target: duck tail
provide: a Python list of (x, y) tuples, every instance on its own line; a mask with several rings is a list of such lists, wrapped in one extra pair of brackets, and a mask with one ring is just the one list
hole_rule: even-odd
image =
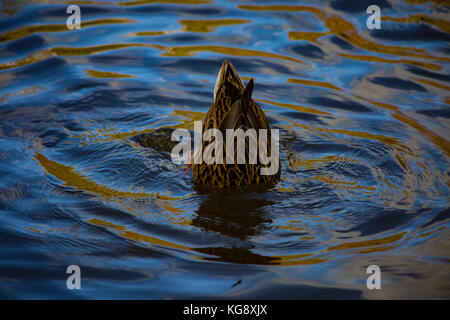
[(241, 105), (245, 115), (247, 113), (247, 109), (250, 104), (252, 94), (254, 86), (254, 82), (252, 78), (251, 78), (246, 87), (242, 95), (243, 104)]

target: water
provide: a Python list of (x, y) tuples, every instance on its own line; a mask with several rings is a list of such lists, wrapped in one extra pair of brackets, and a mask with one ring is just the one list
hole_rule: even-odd
[[(0, 297), (5, 298), (388, 298), (450, 298), (449, 195), (450, 118), (449, 71), (449, 8), (444, 1), (310, 1), (303, 3), (190, 0), (80, 2), (82, 29), (68, 32), (65, 24), (67, 3), (52, 1), (5, 1), (1, 2), (0, 43)], [(265, 111), (272, 127), (280, 129), (282, 174), (279, 183), (270, 190), (235, 190), (206, 194), (196, 193), (188, 167), (174, 165), (161, 143), (142, 143), (142, 138), (167, 129), (193, 128), (193, 121), (203, 119), (211, 103), (216, 75), (224, 59), (230, 59), (245, 81), (255, 78), (254, 97)], [(66, 267), (73, 264), (81, 266), (82, 290), (66, 289)], [(378, 3), (382, 17), (381, 30), (366, 29), (366, 7)], [(381, 266), (381, 290), (368, 290), (366, 267), (373, 264)]]

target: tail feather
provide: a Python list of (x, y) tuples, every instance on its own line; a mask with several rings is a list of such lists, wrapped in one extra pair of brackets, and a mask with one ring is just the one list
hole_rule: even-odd
[(251, 100), (251, 96), (253, 91), (254, 83), (252, 78), (247, 85), (239, 100), (235, 102), (224, 117), (219, 127), (221, 131), (225, 134), (226, 129), (237, 129), (241, 127), (259, 129), (258, 123), (255, 117), (252, 113), (250, 107)]

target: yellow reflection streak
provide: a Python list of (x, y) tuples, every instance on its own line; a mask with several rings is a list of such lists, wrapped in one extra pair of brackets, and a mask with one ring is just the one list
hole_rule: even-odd
[(213, 3), (213, 1), (211, 0), (136, 0), (138, 1), (133, 1), (119, 2), (118, 5), (123, 6), (137, 6), (149, 4), (178, 4), (193, 5), (206, 4)]
[(9, 62), (0, 64), (0, 70), (2, 70), (19, 67), (38, 62), (54, 56), (68, 56), (89, 55), (102, 52), (132, 47), (150, 47), (164, 51), (163, 56), (190, 56), (200, 52), (211, 52), (235, 56), (268, 57), (266, 58), (280, 59), (302, 64), (301, 60), (287, 56), (255, 50), (234, 48), (232, 47), (206, 45), (192, 46), (170, 47), (165, 47), (161, 45), (153, 44), (131, 43), (124, 44), (115, 44), (101, 45), (90, 47), (83, 47), (79, 48), (75, 47), (56, 47), (41, 51), (24, 58)]
[(206, 114), (205, 112), (201, 112), (188, 110), (182, 110), (174, 109), (173, 114), (172, 112), (171, 116), (181, 116), (185, 119), (178, 124), (174, 126), (170, 126), (173, 128), (189, 129), (193, 129), (195, 120), (196, 121), (201, 121), (205, 118)]
[(398, 64), (400, 63), (414, 65), (419, 67), (428, 69), (433, 70), (442, 70), (442, 65), (426, 62), (407, 59), (391, 59), (383, 58), (375, 56), (363, 55), (358, 55), (338, 53), (339, 56), (349, 59), (354, 60), (366, 61), (383, 63), (390, 64)]
[(421, 5), (426, 4), (430, 2), (433, 2), (435, 6), (439, 4), (447, 4), (448, 2), (448, 0), (403, 0), (411, 4), (417, 4)]
[(173, 4), (196, 5), (212, 3), (214, 2), (211, 0), (141, 0), (129, 1), (115, 2), (105, 1), (83, 0), (67, 0), (60, 3), (73, 4), (93, 4), (100, 5), (123, 6), (139, 6), (149, 4)]
[(398, 17), (382, 16), (381, 19), (385, 21), (389, 21), (401, 23), (416, 23), (414, 24), (422, 23), (426, 23), (434, 26), (438, 28), (447, 33), (450, 33), (450, 22), (444, 19), (435, 18), (424, 14), (418, 14), (416, 15), (410, 15), (407, 17)]
[[(398, 243), (407, 233), (406, 231), (400, 233), (380, 238), (362, 241), (358, 241), (343, 243), (339, 245), (329, 247), (323, 250), (316, 252), (314, 255), (318, 255), (339, 250), (346, 250), (360, 248), (366, 248), (357, 252), (360, 254), (385, 251), (398, 247)], [(285, 265), (301, 265), (316, 264), (330, 260), (329, 258), (321, 257), (308, 258), (313, 255), (312, 253), (306, 253), (304, 254), (281, 255), (268, 257), (275, 259), (272, 264)]]
[[(34, 25), (22, 27), (17, 29), (0, 34), (0, 43), (19, 39), (35, 33), (46, 32), (61, 32), (70, 31), (65, 24), (63, 25)], [(84, 28), (92, 26), (108, 24), (131, 23), (135, 23), (135, 20), (129, 19), (101, 19), (81, 22), (81, 27)]]
[(147, 46), (144, 44), (135, 43), (131, 44), (115, 44), (101, 45), (89, 47), (56, 47), (41, 51), (24, 58), (2, 64), (0, 64), (0, 70), (10, 69), (23, 66), (41, 61), (49, 58), (55, 56), (79, 56), (90, 55), (102, 52), (132, 47), (138, 47)]
[(445, 229), (447, 229), (447, 227), (446, 226), (442, 226), (440, 227), (435, 229), (421, 234), (419, 234), (415, 237), (418, 238), (426, 237), (437, 232), (441, 231)]
[(25, 226), (25, 228), (29, 230), (37, 233), (41, 233), (41, 231), (37, 229), (30, 227)]
[(168, 34), (171, 32), (169, 31), (141, 31), (139, 32), (135, 32), (128, 35), (132, 36), (155, 36)]
[(270, 104), (277, 106), (294, 110), (307, 113), (324, 115), (333, 116), (330, 113), (313, 108), (297, 105), (285, 103), (282, 103), (264, 99), (253, 99), (256, 101), (262, 102)]
[(417, 156), (410, 148), (400, 142), (400, 139), (386, 136), (378, 134), (372, 134), (367, 132), (351, 130), (319, 128), (316, 129), (320, 131), (324, 131), (336, 134), (342, 134), (359, 138), (366, 139), (377, 140), (384, 144), (389, 146), (393, 148), (394, 157), (395, 157), (398, 163), (405, 171), (410, 173), (411, 169), (406, 159), (404, 154), (408, 154), (411, 156)]
[(160, 239), (135, 232), (127, 230), (125, 226), (121, 226), (107, 221), (96, 218), (86, 220), (86, 222), (90, 223), (94, 225), (103, 227), (112, 228), (114, 232), (123, 237), (135, 241), (142, 241), (147, 242), (151, 244), (165, 247), (170, 248), (190, 251), (194, 250), (192, 248)]
[(274, 259), (274, 262), (271, 263), (274, 264), (285, 266), (290, 266), (309, 265), (318, 264), (330, 260), (327, 258), (318, 258), (320, 257), (308, 258), (305, 259), (301, 257), (298, 257), (302, 255), (282, 255), (278, 256), (269, 256), (269, 257)]
[[(72, 138), (87, 139), (85, 140), (98, 142), (105, 141), (110, 141), (117, 140), (122, 141), (135, 136), (142, 134), (150, 133), (156, 129), (169, 128), (174, 129), (178, 128), (185, 129), (192, 129), (194, 125), (194, 121), (202, 121), (207, 113), (187, 110), (178, 110), (174, 109), (167, 119), (161, 121), (153, 124), (161, 124), (156, 128), (150, 128), (142, 130), (133, 130), (126, 132), (117, 132), (119, 129), (110, 127), (108, 128), (100, 128), (93, 131), (88, 132), (81, 134), (75, 134), (71, 135)], [(182, 115), (183, 119), (177, 124), (173, 125), (173, 117), (177, 117)], [(168, 122), (171, 124), (169, 125), (162, 125)]]
[(115, 72), (109, 72), (93, 70), (84, 70), (86, 74), (92, 78), (131, 78), (135, 77), (134, 75), (122, 74)]
[(129, 34), (131, 36), (155, 36), (171, 34), (176, 33), (181, 31), (188, 32), (204, 32), (202, 33), (212, 32), (219, 27), (232, 25), (243, 24), (251, 22), (250, 20), (238, 19), (216, 19), (214, 20), (179, 20), (178, 22), (183, 26), (182, 30), (155, 31), (140, 31)]
[(158, 49), (165, 51), (162, 55), (167, 56), (191, 56), (196, 54), (200, 52), (210, 52), (234, 56), (266, 57), (267, 58), (280, 59), (302, 64), (303, 63), (301, 60), (287, 56), (262, 51), (230, 47), (214, 45), (183, 46), (173, 47), (167, 47), (160, 45), (150, 45)]
[(392, 46), (386, 45), (368, 40), (358, 35), (357, 30), (351, 23), (337, 16), (333, 16), (326, 19), (326, 26), (337, 36), (345, 40), (358, 47), (371, 51), (384, 54), (415, 57), (421, 58), (441, 60), (444, 61), (450, 61), (450, 59), (445, 57), (439, 57), (428, 55), (425, 50), (412, 47)]
[(49, 159), (40, 153), (36, 153), (35, 158), (45, 171), (62, 181), (63, 181), (65, 186), (71, 186), (97, 196), (108, 198), (122, 197), (131, 198), (144, 198), (155, 197), (155, 194), (143, 193), (137, 193), (121, 191), (110, 188), (110, 187), (101, 185), (93, 181), (81, 174), (75, 171), (75, 170), (72, 166), (68, 166)]
[[(450, 156), (450, 142), (431, 131), (423, 125), (418, 122), (418, 121), (403, 113), (399, 107), (384, 102), (380, 102), (358, 95), (352, 95), (355, 97), (365, 101), (375, 106), (392, 111), (391, 116), (395, 119), (420, 132), (431, 142), (448, 156)], [(326, 82), (313, 81), (300, 79), (288, 79), (287, 83), (296, 83), (302, 85), (308, 85), (320, 87), (324, 87), (341, 91), (342, 89), (333, 85), (333, 84)], [(450, 89), (450, 87), (440, 83), (421, 78), (413, 77), (413, 80), (442, 89)], [(371, 136), (381, 142), (386, 143), (401, 152), (405, 150), (406, 146), (401, 146), (401, 149), (392, 144), (398, 140), (391, 138), (386, 140), (382, 137)], [(319, 129), (316, 130), (326, 131), (331, 129)], [(369, 134), (365, 134), (365, 138), (369, 138)], [(410, 154), (412, 150), (406, 149)], [(359, 133), (357, 136), (362, 137)], [(340, 133), (344, 133), (341, 129)]]
[(328, 88), (336, 90), (341, 91), (342, 89), (330, 83), (326, 82), (319, 81), (315, 81), (304, 79), (293, 79), (291, 78), (286, 81), (288, 83), (292, 83), (310, 86), (319, 87)]
[(85, 220), (87, 223), (93, 224), (99, 226), (103, 226), (111, 228), (118, 230), (125, 230), (125, 227), (120, 225), (115, 224), (101, 219), (96, 218), (93, 218)]
[[(328, 251), (341, 250), (367, 247), (384, 245), (399, 241), (400, 240), (407, 234), (407, 231), (405, 231), (400, 233), (381, 238), (369, 240), (361, 241), (350, 242), (330, 247), (325, 251)], [(371, 251), (374, 252), (376, 251)]]
[[(394, 156), (398, 163), (405, 171), (408, 175), (412, 175), (412, 171), (407, 160), (408, 156), (415, 157), (419, 157), (410, 148), (402, 144), (400, 139), (386, 136), (351, 130), (347, 130), (324, 128), (307, 125), (301, 123), (297, 123), (291, 119), (280, 116), (275, 116), (293, 124), (291, 125), (283, 125), (283, 127), (300, 127), (325, 139), (335, 141), (342, 144), (349, 144), (348, 139), (339, 139), (336, 135), (341, 134), (364, 139), (378, 140), (382, 143), (391, 147)], [(321, 164), (329, 162), (336, 162), (340, 159), (326, 158), (320, 160), (314, 158), (309, 160), (307, 158), (299, 157), (294, 152), (288, 152), (287, 159), (288, 163), (292, 170), (298, 170), (298, 168), (309, 168), (317, 170), (319, 174), (309, 179), (320, 181), (332, 185), (332, 188), (337, 188), (342, 191), (360, 189), (362, 193), (371, 194), (380, 190), (375, 187), (359, 185), (357, 182), (341, 180), (330, 177), (320, 169)], [(380, 177), (379, 181), (383, 184), (384, 180)], [(403, 192), (407, 192), (406, 188), (402, 188)], [(350, 159), (350, 162), (359, 161)]]
[(327, 15), (325, 12), (317, 8), (311, 6), (289, 5), (238, 5), (237, 7), (240, 9), (250, 11), (281, 11), (296, 12), (301, 11), (306, 12), (310, 12), (322, 19), (325, 19)]
[(318, 175), (311, 177), (310, 180), (315, 180), (324, 182), (330, 185), (332, 185), (341, 189), (354, 190), (359, 190), (376, 191), (377, 189), (376, 187), (359, 185), (357, 182), (347, 181), (340, 180), (334, 179), (331, 177), (323, 175)]
[[(405, 231), (391, 235), (368, 240), (346, 242), (337, 245), (333, 245), (321, 250), (311, 253), (306, 253), (286, 255), (274, 255), (262, 256), (268, 258), (266, 262), (255, 262), (255, 264), (264, 264), (288, 266), (318, 264), (329, 260), (329, 257), (320, 256), (334, 251), (360, 249), (357, 253), (362, 254), (386, 251), (396, 248), (401, 245), (400, 241), (409, 233)], [(202, 248), (192, 248), (187, 246), (164, 240), (151, 236), (143, 235), (133, 231), (128, 230), (123, 226), (96, 218), (86, 220), (88, 223), (113, 229), (112, 231), (123, 237), (136, 241), (142, 241), (154, 245), (191, 252), (200, 253), (204, 253)], [(435, 230), (415, 236), (417, 237), (424, 237), (446, 228), (442, 227)], [(305, 228), (300, 227), (296, 227), (276, 226), (282, 228), (300, 231)], [(210, 260), (197, 255), (192, 255), (193, 259), (204, 260)], [(314, 237), (302, 237), (306, 240), (314, 239)], [(291, 221), (291, 223), (297, 222), (301, 223), (303, 221)]]
[(401, 152), (411, 155), (415, 156), (416, 154), (407, 146), (402, 144), (400, 139), (379, 134), (374, 134), (362, 131), (339, 129), (320, 128), (316, 130), (329, 132), (335, 134), (340, 134), (347, 135), (359, 138), (366, 139), (377, 140), (384, 144), (389, 146)]
[(3, 103), (13, 96), (25, 96), (35, 94), (39, 91), (45, 90), (46, 88), (40, 85), (35, 85), (31, 86), (13, 93), (12, 92), (8, 92), (1, 96), (0, 99), (0, 103)]
[(298, 11), (314, 13), (318, 18), (324, 22), (330, 33), (356, 46), (369, 51), (385, 54), (415, 57), (419, 58), (434, 59), (444, 61), (450, 61), (450, 59), (445, 57), (432, 56), (428, 54), (426, 50), (412, 47), (394, 46), (386, 45), (369, 40), (359, 35), (353, 24), (335, 15), (330, 15), (323, 11), (317, 8), (308, 6), (284, 5), (237, 5), (239, 9), (251, 11), (285, 11), (296, 12)]
[(329, 34), (331, 33), (329, 32), (306, 32), (296, 31), (292, 31), (288, 33), (288, 38), (292, 40), (303, 40), (308, 41), (315, 42), (320, 38)]
[(437, 88), (442, 89), (449, 91), (450, 91), (450, 86), (445, 85), (439, 82), (432, 81), (430, 80), (417, 77), (411, 77), (412, 80), (419, 82), (426, 85), (432, 86)]
[(329, 163), (336, 163), (340, 162), (349, 163), (356, 163), (360, 161), (343, 156), (342, 155), (337, 156), (333, 154), (332, 155), (328, 155), (320, 157), (311, 157), (299, 159), (292, 159), (292, 162), (289, 158), (290, 164), (293, 168), (301, 168), (309, 170), (316, 170), (320, 167)]
[(178, 22), (184, 27), (183, 30), (189, 32), (210, 32), (214, 31), (217, 27), (232, 25), (243, 24), (251, 22), (250, 20), (238, 19), (218, 19), (214, 20), (179, 20)]
[[(90, 194), (106, 198), (154, 198), (156, 199), (162, 197), (157, 193), (149, 193), (129, 192), (116, 190), (107, 186), (101, 185), (91, 180), (82, 174), (77, 172), (72, 166), (68, 166), (49, 159), (40, 153), (36, 153), (35, 158), (40, 166), (49, 174), (64, 182), (65, 186), (75, 187), (75, 188), (86, 192)], [(164, 196), (165, 199), (178, 200), (186, 198), (192, 195), (188, 195), (183, 197), (174, 197)]]
[(402, 112), (399, 107), (390, 104), (379, 102), (360, 96), (355, 96), (357, 97), (379, 107), (390, 110), (394, 110), (394, 113), (390, 115), (395, 119), (415, 129), (421, 133), (431, 141), (435, 146), (446, 154), (446, 156), (450, 156), (450, 142), (431, 131), (423, 125), (416, 120), (408, 116)]
[(119, 231), (118, 233), (122, 236), (129, 239), (136, 241), (144, 241), (152, 244), (166, 247), (171, 248), (192, 251), (192, 249), (188, 247), (178, 244), (163, 240), (159, 239), (158, 238), (140, 234), (135, 232), (129, 231)]

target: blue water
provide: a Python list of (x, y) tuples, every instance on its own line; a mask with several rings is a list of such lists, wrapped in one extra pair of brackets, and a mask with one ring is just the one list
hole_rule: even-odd
[[(194, 0), (164, 1), (80, 1), (82, 29), (69, 31), (66, 26), (68, 1), (1, 1), (0, 15), (0, 297), (14, 299), (62, 299), (285, 298), (340, 298), (349, 299), (410, 298), (450, 298), (449, 196), (450, 116), (450, 29), (449, 8), (444, 1), (263, 1), (259, 2)], [(199, 193), (193, 188), (191, 170), (185, 165), (174, 165), (160, 138), (144, 144), (141, 137), (152, 137), (157, 132), (182, 128), (192, 130), (194, 121), (203, 119), (212, 102), (215, 79), (224, 58), (231, 61), (245, 81), (252, 77), (255, 82), (253, 97), (265, 112), (272, 128), (280, 129), (281, 179), (271, 190), (229, 190), (212, 193)], [(373, 3), (381, 7), (381, 30), (368, 30), (366, 8)], [(81, 270), (81, 290), (69, 290), (66, 285), (68, 265), (78, 265)], [(381, 290), (369, 290), (366, 285), (368, 265), (378, 265), (381, 270)]]

